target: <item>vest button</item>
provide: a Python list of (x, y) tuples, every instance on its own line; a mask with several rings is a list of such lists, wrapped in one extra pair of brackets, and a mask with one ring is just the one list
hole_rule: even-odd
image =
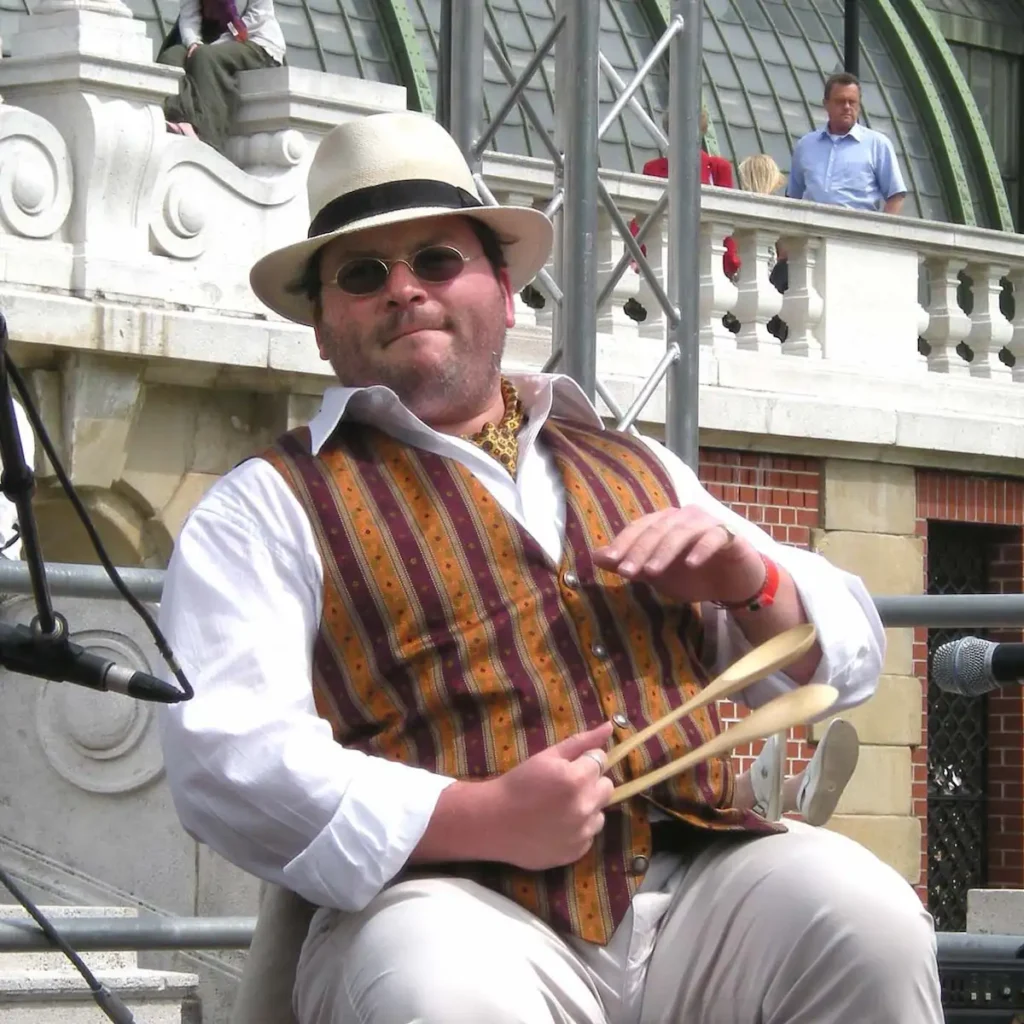
[(629, 721), (625, 714), (620, 712), (612, 716), (612, 721), (615, 726), (619, 728), (625, 728), (629, 726)]
[(649, 860), (646, 856), (638, 855), (632, 859), (631, 867), (634, 874), (642, 874), (646, 872), (649, 866)]
[(603, 644), (596, 643), (591, 646), (591, 652), (594, 657), (599, 658), (604, 658), (607, 654), (607, 650)]
[(575, 573), (568, 571), (563, 576), (563, 584), (570, 589), (577, 589), (579, 585), (579, 578)]

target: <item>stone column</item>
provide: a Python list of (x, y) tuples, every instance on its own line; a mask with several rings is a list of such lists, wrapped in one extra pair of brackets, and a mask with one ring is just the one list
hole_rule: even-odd
[[(922, 743), (922, 695), (920, 682), (912, 672), (912, 629), (887, 630), (888, 649), (877, 693), (863, 705), (841, 715), (856, 726), (861, 740), (860, 762), (829, 826), (863, 843), (915, 885), (921, 878), (921, 823), (912, 813), (912, 749)], [(812, 532), (812, 546), (839, 567), (862, 576), (871, 594), (913, 594), (923, 592), (923, 542), (916, 534), (916, 475), (913, 467), (844, 460), (826, 460), (824, 468), (824, 529)], [(824, 723), (814, 727), (813, 738), (820, 738)]]

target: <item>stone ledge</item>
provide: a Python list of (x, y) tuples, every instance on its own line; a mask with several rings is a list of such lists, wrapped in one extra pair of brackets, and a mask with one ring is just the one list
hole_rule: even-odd
[(388, 110), (405, 110), (407, 105), (405, 87), (346, 77), (287, 65), (240, 72), (238, 102), (232, 134), (240, 135), (296, 129), (315, 135), (322, 135), (338, 124), (356, 117)]
[(989, 934), (1024, 935), (1024, 890), (1016, 889), (970, 889), (968, 892), (966, 932), (970, 933)]

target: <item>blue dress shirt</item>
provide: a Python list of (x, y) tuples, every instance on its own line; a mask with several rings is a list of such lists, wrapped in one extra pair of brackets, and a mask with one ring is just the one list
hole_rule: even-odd
[(887, 199), (907, 191), (892, 144), (887, 137), (858, 123), (844, 136), (831, 135), (827, 128), (817, 129), (803, 136), (794, 147), (791, 170), (786, 192), (788, 197), (863, 210), (880, 210)]

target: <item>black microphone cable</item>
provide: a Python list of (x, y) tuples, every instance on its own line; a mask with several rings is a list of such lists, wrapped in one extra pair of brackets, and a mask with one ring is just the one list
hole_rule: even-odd
[[(24, 379), (8, 353), (5, 358), (6, 370), (14, 384), (33, 430), (52, 466), (59, 483), (83, 526), (100, 563), (117, 591), (144, 623), (182, 690), (184, 701), (194, 696), (194, 690), (151, 614), (125, 584), (108, 554), (87, 510), (79, 497), (62, 464)], [(115, 1024), (135, 1024), (135, 1018), (119, 997), (103, 985), (35, 904), (6, 871), (0, 868), (0, 881), (37, 924), (51, 944), (67, 957), (84, 979), (99, 1009)]]

